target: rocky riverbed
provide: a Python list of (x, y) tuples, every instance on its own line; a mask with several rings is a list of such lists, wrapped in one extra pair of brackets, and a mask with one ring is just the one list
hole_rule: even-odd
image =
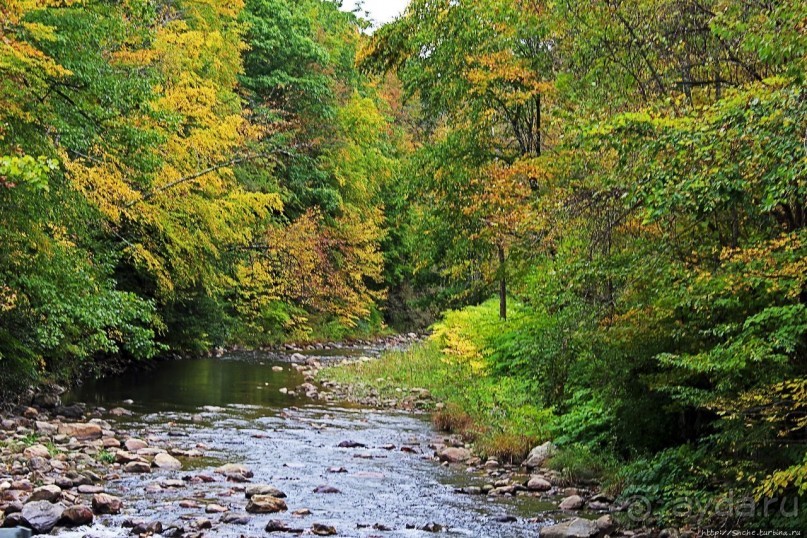
[[(620, 534), (609, 514), (614, 508), (612, 500), (590, 487), (568, 487), (557, 473), (541, 467), (552, 449), (549, 445), (535, 449), (528, 467), (479, 460), (464, 443), (433, 431), (427, 416), (344, 404), (342, 391), (315, 383), (316, 374), (326, 360), (373, 360), (358, 347), (346, 353), (317, 354), (305, 349), (268, 353), (225, 353), (222, 357), (160, 364), (154, 371), (108, 380), (67, 396), (67, 406), (52, 395), (41, 395), (33, 405), (17, 408), (0, 420), (0, 526), (26, 525), (39, 533), (53, 532), (67, 538), (140, 536), (231, 537), (293, 534), (355, 536), (430, 536), (436, 533), (459, 536), (501, 537), (540, 536), (599, 536)], [(426, 404), (430, 395), (413, 391), (387, 406), (414, 410)]]

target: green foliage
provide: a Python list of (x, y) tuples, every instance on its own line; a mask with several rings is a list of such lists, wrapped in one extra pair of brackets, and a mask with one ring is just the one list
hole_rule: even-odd
[(99, 451), (96, 457), (99, 462), (106, 464), (111, 464), (115, 462), (115, 454), (112, 452), (105, 449), (101, 449), (103, 450)]
[(695, 449), (688, 444), (679, 447), (665, 450), (649, 458), (639, 458), (620, 470), (618, 479), (629, 485), (620, 492), (624, 499), (639, 498), (648, 500), (659, 525), (666, 526), (686, 523), (692, 516), (709, 517), (708, 510), (714, 509), (712, 486), (716, 477), (720, 474), (719, 465), (710, 458), (706, 448)]
[(45, 379), (76, 382), (83, 376), (103, 374), (168, 350), (196, 353), (235, 342), (259, 346), (293, 338), (340, 337), (384, 331), (377, 308), (384, 296), (380, 247), (384, 221), (379, 193), (397, 166), (401, 138), (393, 133), (385, 102), (371, 79), (358, 73), (355, 63), (363, 23), (331, 2), (274, 0), (179, 2), (163, 5), (139, 1), (95, 4), (13, 1), (0, 7), (3, 47), (0, 53), (0, 353), (3, 399)]
[(569, 484), (578, 484), (585, 481), (596, 481), (607, 484), (614, 481), (622, 463), (616, 459), (611, 452), (598, 450), (584, 444), (572, 444), (560, 448), (557, 453), (547, 463), (548, 467), (561, 473), (562, 479)]

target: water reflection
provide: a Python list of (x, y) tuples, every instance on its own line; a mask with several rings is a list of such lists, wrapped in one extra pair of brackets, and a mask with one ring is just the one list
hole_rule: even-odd
[[(135, 371), (119, 376), (87, 383), (69, 395), (67, 400), (84, 402), (94, 405), (113, 406), (130, 399), (136, 403), (132, 406), (141, 412), (176, 411), (187, 411), (206, 406), (224, 406), (234, 404), (241, 404), (265, 407), (282, 407), (293, 403), (293, 399), (279, 392), (282, 387), (294, 388), (303, 382), (302, 376), (285, 363), (256, 358), (252, 353), (230, 354), (222, 359), (195, 359), (160, 362), (148, 370)], [(281, 367), (283, 371), (273, 371), (273, 367)]]

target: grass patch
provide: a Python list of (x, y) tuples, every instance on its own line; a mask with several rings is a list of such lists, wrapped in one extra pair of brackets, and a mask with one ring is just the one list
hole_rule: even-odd
[(548, 467), (561, 473), (563, 481), (568, 485), (577, 484), (588, 481), (604, 482), (613, 484), (614, 478), (620, 466), (614, 456), (608, 453), (593, 450), (590, 446), (579, 444), (560, 447), (557, 454), (548, 461)]
[(472, 360), (446, 350), (444, 340), (438, 336), (404, 351), (388, 352), (376, 361), (329, 368), (320, 373), (322, 379), (352, 385), (358, 396), (365, 396), (374, 390), (381, 399), (400, 398), (400, 393), (395, 389), (427, 389), (435, 401), (444, 403), (441, 409), (436, 409), (433, 418), (435, 425), (441, 430), (460, 434), (465, 440), (474, 442), (480, 455), (495, 457), (505, 461), (517, 461), (522, 459), (532, 447), (547, 439), (551, 413), (534, 405), (526, 386), (514, 378), (488, 375), (479, 353), (474, 352)]

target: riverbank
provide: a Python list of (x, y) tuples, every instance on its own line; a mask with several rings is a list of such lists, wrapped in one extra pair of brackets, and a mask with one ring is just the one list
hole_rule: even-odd
[[(341, 536), (363, 538), (393, 531), (425, 536), (447, 529), (468, 535), (505, 538), (533, 536), (540, 528), (551, 526), (563, 512), (556, 506), (563, 488), (551, 497), (516, 466), (467, 459), (463, 440), (435, 432), (425, 417), (344, 404), (328, 387), (311, 382), (324, 365), (344, 358), (288, 353), (282, 357), (260, 351), (211, 358), (161, 363), (153, 373), (109, 380), (66, 397), (67, 405), (41, 401), (30, 407), (20, 407), (0, 418), (0, 525), (11, 527), (21, 524), (68, 538), (149, 535), (199, 537), (203, 535), (229, 538), (273, 532), (297, 531), (313, 534), (336, 532)], [(373, 361), (367, 354), (350, 360)], [(70, 403), (80, 395), (88, 404)], [(431, 401), (424, 395), (418, 396), (420, 402)]]
[(481, 488), (460, 488), (457, 493), (486, 496), (534, 494), (555, 505), (560, 512), (559, 523), (542, 529), (541, 536), (639, 536), (688, 537), (698, 534), (691, 527), (661, 528), (646, 525), (654, 521), (650, 513), (636, 513), (636, 502), (620, 498), (616, 461), (578, 446), (559, 449), (551, 442), (552, 414), (533, 405), (525, 388), (511, 379), (488, 375), (482, 367), (445, 348), (446, 342), (438, 337), (423, 341), (406, 350), (388, 352), (376, 359), (350, 359), (318, 371), (317, 378), (327, 390), (339, 398), (360, 404), (411, 411), (429, 412), (435, 427), (450, 434), (448, 446), (434, 455), (445, 465), (464, 465), (470, 471), (489, 476), (489, 483)]

